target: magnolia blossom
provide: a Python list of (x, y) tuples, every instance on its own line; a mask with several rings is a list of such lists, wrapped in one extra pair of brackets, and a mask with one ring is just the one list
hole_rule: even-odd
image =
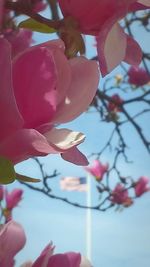
[(136, 196), (139, 197), (146, 192), (150, 191), (150, 187), (149, 185), (150, 179), (146, 177), (142, 176), (142, 178), (141, 176), (137, 182), (134, 187), (135, 193)]
[(3, 267), (13, 267), (14, 265), (14, 258), (17, 253), (22, 249), (25, 243), (26, 239), (25, 234), (23, 228), (19, 224), (14, 221), (9, 221), (8, 223), (0, 226), (0, 266)]
[(43, 156), (50, 154), (61, 153), (63, 158), (76, 164), (87, 165), (87, 160), (83, 154), (75, 147), (85, 140), (85, 136), (81, 133), (72, 131), (68, 129), (56, 129), (54, 124), (59, 124), (71, 121), (85, 111), (92, 100), (96, 92), (99, 80), (99, 74), (98, 67), (96, 62), (87, 60), (83, 56), (68, 60), (64, 54), (64, 43), (58, 40), (46, 43), (26, 49), (11, 60), (10, 44), (4, 38), (0, 38), (0, 71), (1, 75), (0, 84), (1, 97), (0, 102), (1, 123), (0, 142), (0, 155), (4, 156), (9, 159), (15, 164), (33, 156)]
[(103, 164), (98, 160), (94, 160), (91, 166), (87, 167), (85, 167), (85, 170), (95, 177), (98, 181), (102, 180), (102, 179), (104, 175), (107, 171), (109, 167), (108, 163), (104, 164)]
[(83, 257), (81, 257), (80, 253), (70, 252), (69, 252), (62, 254), (57, 254), (53, 255), (54, 249), (54, 248), (51, 243), (50, 245), (46, 246), (46, 247), (38, 258), (34, 263), (30, 262), (25, 263), (20, 267), (60, 267), (58, 266), (65, 267), (92, 267), (90, 262), (86, 259)]
[(130, 206), (132, 204), (132, 200), (129, 196), (128, 194), (128, 190), (126, 189), (125, 188), (122, 184), (117, 184), (113, 191), (112, 192), (111, 197), (110, 199), (112, 203), (121, 205), (121, 204), (125, 206), (126, 207)]
[(99, 60), (100, 64), (100, 68), (103, 76), (110, 72), (112, 70), (122, 61), (124, 61), (132, 65), (138, 65), (142, 58), (142, 53), (140, 48), (136, 41), (125, 33), (119, 24), (118, 21), (127, 15), (128, 12), (145, 9), (150, 7), (150, 0), (139, 0), (141, 1), (133, 0), (81, 0), (58, 0), (62, 12), (65, 17), (71, 16), (75, 20), (78, 25), (78, 30), (82, 33), (97, 36), (97, 47)]
[(135, 67), (131, 66), (128, 71), (128, 81), (129, 83), (134, 85), (137, 86), (142, 86), (148, 83), (149, 81), (150, 83), (150, 75), (144, 68), (140, 67)]
[(111, 98), (114, 102), (112, 102), (110, 101), (108, 105), (108, 111), (111, 112), (120, 112), (121, 111), (121, 107), (120, 107), (123, 102), (123, 100), (118, 94), (114, 94)]
[(18, 205), (18, 204), (21, 200), (22, 198), (23, 190), (21, 189), (15, 189), (11, 192), (8, 192), (7, 189), (5, 193), (6, 207), (7, 209), (11, 210)]

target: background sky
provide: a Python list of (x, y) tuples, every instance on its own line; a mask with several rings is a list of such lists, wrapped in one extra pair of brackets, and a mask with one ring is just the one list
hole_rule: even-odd
[[(52, 240), (56, 248), (55, 253), (62, 253), (68, 251), (79, 251), (86, 256), (86, 210), (74, 207), (57, 200), (50, 199), (40, 193), (34, 192), (15, 182), (13, 185), (7, 186), (10, 190), (15, 187), (24, 188), (24, 197), (18, 208), (14, 209), (14, 219), (23, 225), (27, 238), (27, 242), (25, 248), (17, 255), (17, 267), (26, 260), (30, 259), (34, 260), (40, 253), (43, 248)], [(110, 210), (104, 213), (96, 211), (92, 211), (92, 263), (94, 267), (150, 267), (150, 194), (146, 193), (143, 197), (136, 200), (134, 205), (127, 209), (125, 209), (121, 212)], [(99, 123), (99, 116), (94, 113), (81, 115), (76, 121), (72, 122), (64, 126), (72, 129), (86, 133), (86, 141), (79, 147), (86, 155), (90, 155), (92, 151), (97, 152), (104, 144), (105, 138), (112, 127), (112, 123), (106, 124)], [(126, 136), (129, 146), (128, 154), (131, 159), (134, 160), (134, 164), (130, 164), (126, 165), (122, 160), (120, 163), (120, 169), (123, 175), (131, 175), (134, 179), (138, 179), (142, 175), (150, 177), (150, 163), (149, 156), (144, 148), (142, 144), (136, 136), (133, 128), (127, 125), (124, 129), (124, 135)], [(60, 172), (62, 176), (81, 176), (85, 175), (83, 168), (64, 161), (57, 155), (52, 155), (40, 160), (45, 163), (46, 172), (52, 173), (55, 168)], [(61, 192), (59, 188), (59, 177), (50, 181), (54, 191), (58, 195), (64, 195), (69, 199), (82, 203), (86, 203), (86, 193), (72, 192)], [(28, 160), (17, 165), (16, 170), (21, 173), (35, 177), (41, 177), (34, 160)], [(135, 28), (134, 33), (144, 49), (148, 48), (147, 35)], [(90, 57), (94, 54), (93, 40), (89, 37), (87, 41), (90, 45), (87, 52)], [(92, 178), (92, 199), (95, 203), (98, 197), (96, 193), (95, 186), (95, 182)], [(113, 156), (108, 152), (100, 158), (104, 162), (111, 162)], [(147, 115), (142, 120), (147, 135), (150, 130)], [(46, 40), (50, 36), (36, 34), (35, 39), (39, 42)], [(112, 73), (118, 73), (119, 68)], [(103, 82), (101, 79), (100, 85), (102, 88)], [(132, 91), (132, 96), (137, 93)], [(134, 106), (132, 112), (136, 111)]]
[[(92, 262), (94, 267), (142, 267), (150, 267), (150, 196), (148, 192), (143, 197), (136, 200), (133, 206), (120, 212), (111, 210), (104, 213), (96, 211), (92, 211)], [(56, 246), (56, 252), (75, 251), (79, 251), (86, 256), (86, 210), (81, 209), (70, 206), (58, 200), (49, 199), (41, 194), (29, 190), (15, 183), (13, 187), (20, 187), (25, 189), (24, 197), (18, 208), (14, 210), (14, 218), (24, 226), (28, 241), (24, 249), (17, 257), (18, 265), (26, 259), (35, 259), (39, 254), (46, 244), (52, 240)], [(99, 144), (100, 140), (103, 144), (103, 137), (104, 133), (97, 121), (93, 122), (95, 115), (92, 114), (88, 115), (83, 115), (75, 122), (69, 125), (71, 129), (81, 130), (87, 134), (87, 140), (81, 147), (83, 152), (87, 155)], [(136, 179), (142, 175), (150, 176), (149, 159), (147, 153), (142, 150), (142, 145), (135, 142), (135, 135), (130, 133), (130, 138), (129, 143), (136, 144), (135, 150), (130, 150), (130, 156), (134, 157), (135, 164), (126, 165), (122, 162), (120, 166), (122, 173), (131, 175)], [(61, 172), (62, 176), (66, 176), (70, 175), (77, 176), (81, 176), (85, 175), (83, 168), (63, 161), (60, 157), (51, 155), (41, 160), (45, 163), (46, 171), (50, 173), (56, 168)], [(59, 178), (55, 178), (57, 179), (50, 181), (54, 191), (58, 195), (65, 195), (68, 199), (82, 203), (86, 203), (86, 193), (72, 192), (65, 192), (61, 193), (59, 189)], [(41, 177), (33, 160), (29, 160), (20, 164), (16, 167), (17, 171), (36, 177)], [(92, 178), (92, 198), (95, 203), (98, 197), (95, 191), (95, 182)], [(111, 160), (111, 154), (108, 153), (102, 160), (104, 162)]]

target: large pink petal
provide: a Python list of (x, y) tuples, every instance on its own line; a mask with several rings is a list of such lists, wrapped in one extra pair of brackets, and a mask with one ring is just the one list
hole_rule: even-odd
[(85, 137), (85, 135), (79, 132), (75, 132), (68, 129), (62, 128), (64, 129), (58, 129), (54, 128), (48, 132), (44, 133), (44, 135), (51, 146), (52, 146), (57, 150), (61, 152), (64, 152), (73, 147), (76, 146), (84, 141)]
[(74, 147), (70, 149), (65, 153), (61, 154), (61, 157), (65, 160), (80, 166), (85, 166), (89, 164), (88, 160), (87, 159), (84, 154), (81, 153), (77, 148), (78, 147)]
[(29, 128), (36, 128), (42, 124), (50, 122), (55, 112), (56, 106), (56, 91), (57, 77), (56, 68), (52, 54), (47, 48), (37, 46), (27, 50), (14, 59), (13, 70), (13, 79), (14, 91), (17, 103), (20, 111), (25, 121), (24, 127)]
[(1, 126), (0, 137), (0, 141), (5, 137), (12, 134), (14, 131), (22, 127), (23, 122), (20, 114), (16, 105), (12, 87), (11, 68), (11, 63), (10, 46), (7, 40), (0, 38), (0, 111), (1, 117), (0, 122)]
[(15, 164), (31, 157), (36, 156), (44, 156), (50, 153), (58, 153), (58, 151), (53, 148), (48, 142), (44, 136), (35, 130), (31, 129), (22, 129), (13, 134), (8, 138), (3, 141), (0, 145), (0, 154), (8, 158), (14, 162)]
[(97, 39), (97, 44), (98, 54), (100, 66), (100, 70), (103, 76), (104, 76), (113, 70), (117, 65), (121, 63), (121, 62), (124, 58), (126, 54), (127, 40), (126, 35), (121, 27), (116, 22), (111, 29), (104, 27), (103, 31), (100, 31), (99, 35)]
[(70, 85), (71, 81), (71, 69), (68, 60), (64, 54), (64, 43), (60, 40), (53, 40), (55, 41), (50, 41), (41, 45), (48, 47), (52, 52), (54, 59), (56, 65), (58, 78), (57, 81), (57, 104), (58, 104), (63, 100)]
[(53, 254), (54, 246), (53, 248), (52, 244), (50, 244), (46, 246), (44, 250), (43, 250), (41, 254), (37, 259), (32, 266), (33, 267), (39, 267), (44, 266), (42, 267), (46, 266), (47, 267), (48, 265), (48, 263), (50, 259)]
[(41, 44), (36, 45), (41, 47), (44, 46), (42, 47), (47, 47), (53, 50), (54, 49), (58, 49), (62, 51), (64, 54), (65, 50), (65, 46), (64, 42), (60, 39), (56, 39), (54, 40), (48, 41)]
[(64, 254), (55, 254), (57, 255), (53, 255), (50, 259), (47, 265), (47, 267), (60, 267), (58, 266), (63, 267), (72, 267), (70, 264), (68, 257)]
[(135, 65), (135, 66), (139, 65), (142, 59), (142, 51), (140, 47), (136, 41), (131, 37), (127, 35), (127, 43), (126, 54), (124, 58), (124, 61), (128, 63), (128, 64)]
[(58, 106), (56, 114), (53, 121), (56, 123), (62, 123), (67, 122), (72, 120), (78, 116), (86, 110), (93, 99), (96, 93), (96, 91), (98, 87), (99, 79), (99, 72), (97, 62), (88, 60), (83, 57), (79, 57), (71, 60), (70, 59), (70, 64), (72, 72), (72, 80), (71, 85), (66, 95), (66, 99)]
[(22, 227), (17, 223), (13, 221), (9, 221), (7, 224), (3, 225), (1, 229), (0, 230), (0, 266), (5, 267), (12, 267), (13, 261), (13, 257), (21, 250), (24, 245), (26, 241), (26, 239), (24, 231)]
[(68, 257), (70, 263), (70, 267), (80, 267), (81, 258), (81, 254), (79, 253), (72, 252), (68, 252), (64, 254)]
[(82, 133), (76, 132), (71, 131), (67, 129), (53, 129), (43, 135), (33, 129), (22, 129), (13, 134), (8, 138), (5, 139), (0, 145), (0, 154), (8, 158), (14, 162), (15, 164), (22, 161), (34, 156), (44, 156), (48, 154), (62, 153), (66, 153), (69, 149), (83, 142), (85, 138), (85, 137)]
[(44, 135), (47, 139), (50, 145), (57, 151), (63, 154), (61, 154), (61, 155), (64, 160), (71, 162), (77, 165), (81, 165), (83, 166), (88, 165), (88, 163), (87, 158), (75, 147), (84, 141), (85, 137), (82, 133), (78, 132), (74, 132), (70, 130), (66, 129), (57, 129), (53, 128), (52, 130), (44, 134)]

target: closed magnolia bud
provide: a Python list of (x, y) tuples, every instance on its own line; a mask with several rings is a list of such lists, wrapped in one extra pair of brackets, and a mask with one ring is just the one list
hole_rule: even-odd
[(11, 210), (18, 205), (18, 204), (21, 200), (22, 198), (23, 190), (21, 189), (14, 189), (13, 191), (9, 193), (9, 192), (6, 191), (6, 208), (10, 210)]
[(140, 177), (134, 187), (136, 197), (140, 197), (142, 195), (146, 192), (150, 191), (150, 189), (149, 185), (150, 179), (146, 177), (142, 176), (143, 177)]

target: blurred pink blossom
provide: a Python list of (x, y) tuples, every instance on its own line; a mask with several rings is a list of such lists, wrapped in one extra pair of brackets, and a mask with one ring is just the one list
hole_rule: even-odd
[(128, 81), (129, 83), (137, 86), (142, 86), (148, 83), (149, 81), (150, 83), (150, 75), (144, 68), (140, 67), (135, 67), (131, 66), (128, 71), (128, 78), (129, 76)]
[(91, 102), (96, 92), (99, 80), (99, 74), (97, 62), (88, 60), (83, 57), (78, 57), (68, 60), (64, 54), (64, 45), (62, 41), (58, 40), (38, 45), (25, 50), (17, 55), (11, 63), (10, 50), (10, 45), (6, 39), (0, 38), (0, 55), (1, 59), (0, 68), (1, 77), (0, 84), (1, 95), (0, 104), (0, 111), (3, 115), (1, 119), (0, 146), (0, 154), (11, 160), (14, 164), (34, 156), (43, 156), (50, 154), (60, 153), (64, 159), (80, 165), (87, 165), (87, 158), (78, 150), (76, 146), (84, 141), (85, 137), (82, 133), (76, 132), (66, 129), (56, 129), (55, 125), (71, 121), (85, 111)]
[(104, 164), (103, 164), (98, 160), (94, 160), (91, 166), (87, 167), (85, 167), (85, 170), (95, 177), (98, 181), (102, 180), (104, 175), (107, 171), (109, 167), (108, 163)]
[(8, 224), (0, 225), (0, 266), (3, 267), (13, 267), (15, 262), (14, 260), (14, 256), (22, 249), (25, 243), (26, 239), (25, 234), (23, 228), (19, 224), (12, 220), (7, 223)]
[(18, 205), (18, 203), (22, 200), (23, 190), (21, 189), (14, 189), (13, 191), (9, 192), (7, 190), (5, 191), (6, 207), (7, 209), (11, 210)]
[(124, 61), (132, 65), (138, 65), (142, 58), (142, 53), (138, 43), (125, 33), (122, 28), (119, 24), (118, 21), (127, 15), (127, 13), (141, 9), (147, 9), (150, 5), (150, 0), (139, 0), (141, 1), (133, 0), (93, 0), (58, 0), (62, 12), (65, 17), (71, 16), (78, 24), (79, 31), (86, 34), (97, 36), (97, 46), (98, 54), (100, 65), (100, 69), (103, 76), (111, 71), (119, 64)]
[(121, 204), (125, 206), (130, 206), (133, 202), (131, 198), (130, 198), (128, 194), (128, 190), (126, 189), (125, 188), (122, 184), (117, 184), (113, 191), (112, 192), (111, 197), (110, 199), (112, 203), (121, 205)]
[(142, 176), (142, 178), (141, 176), (135, 185), (134, 190), (135, 190), (135, 194), (138, 198), (139, 197), (146, 192), (150, 191), (150, 187), (149, 185), (150, 179), (144, 176)]
[(117, 94), (113, 94), (115, 95), (111, 96), (111, 99), (115, 101), (115, 103), (114, 103), (110, 101), (108, 105), (108, 111), (111, 112), (121, 112), (122, 111), (120, 106), (123, 102), (123, 99)]

